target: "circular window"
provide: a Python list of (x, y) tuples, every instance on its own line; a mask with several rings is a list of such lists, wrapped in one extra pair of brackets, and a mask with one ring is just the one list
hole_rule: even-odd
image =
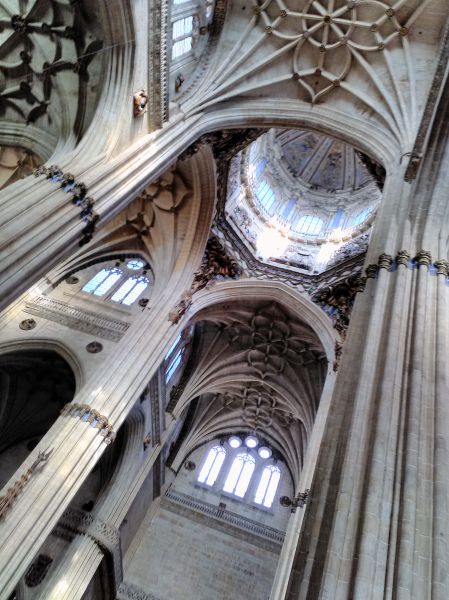
[(229, 445), (233, 448), (239, 448), (242, 444), (242, 440), (237, 436), (231, 436), (229, 439)]
[(256, 448), (259, 442), (256, 436), (247, 436), (245, 440), (245, 445), (249, 448)]
[(137, 259), (133, 259), (127, 262), (127, 268), (131, 270), (138, 270), (144, 267), (144, 262), (141, 260)]
[(258, 451), (259, 456), (263, 459), (267, 459), (271, 457), (272, 453), (271, 449), (267, 447), (260, 447)]

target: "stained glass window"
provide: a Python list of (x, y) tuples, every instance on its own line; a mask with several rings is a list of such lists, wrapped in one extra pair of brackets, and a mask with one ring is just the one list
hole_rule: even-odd
[(118, 268), (104, 268), (99, 272), (90, 280), (86, 283), (82, 289), (82, 291), (98, 296), (103, 296), (123, 275), (122, 271)]
[(149, 284), (148, 278), (144, 276), (132, 276), (127, 279), (112, 296), (110, 300), (129, 306), (139, 297)]
[(244, 497), (249, 485), (253, 473), (255, 468), (255, 460), (250, 454), (242, 453), (237, 455), (233, 461), (224, 485), (223, 490), (242, 498)]
[(262, 505), (270, 509), (272, 505), (280, 479), (281, 471), (276, 465), (268, 465), (263, 470), (255, 496), (255, 503)]
[(198, 482), (205, 483), (210, 486), (214, 485), (226, 456), (226, 450), (221, 446), (215, 446), (209, 450), (205, 461), (198, 476)]

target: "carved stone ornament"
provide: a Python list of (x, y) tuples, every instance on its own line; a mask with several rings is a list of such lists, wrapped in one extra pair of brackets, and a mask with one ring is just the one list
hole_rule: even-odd
[(104, 349), (103, 348), (102, 344), (96, 341), (94, 341), (87, 344), (86, 349), (88, 353), (90, 353), (95, 354), (100, 352)]
[(148, 100), (148, 96), (144, 89), (142, 89), (135, 93), (133, 97), (133, 109), (134, 117), (140, 117), (144, 115), (147, 109)]
[(396, 261), (398, 265), (402, 265), (408, 267), (409, 261), (411, 256), (409, 252), (405, 250), (400, 250), (402, 251), (399, 251), (396, 257)]
[(53, 561), (51, 557), (45, 554), (39, 554), (35, 561), (33, 562), (25, 575), (25, 582), (28, 587), (36, 587), (42, 583)]
[(33, 319), (26, 319), (22, 321), (21, 321), (19, 325), (19, 328), (26, 331), (31, 330), (35, 328), (37, 324), (35, 320)]
[(6, 494), (0, 497), (0, 521), (12, 507), (16, 500), (27, 484), (31, 477), (35, 474), (39, 467), (46, 463), (53, 451), (53, 449), (47, 449), (47, 450), (39, 453), (35, 461), (21, 477), (14, 482), (13, 486), (7, 489)]
[(79, 283), (79, 278), (75, 276), (71, 275), (72, 276), (67, 277), (65, 281), (67, 284), (71, 285), (75, 285), (75, 284)]
[(378, 259), (378, 263), (379, 269), (385, 269), (389, 270), (391, 267), (393, 263), (393, 257), (390, 255), (384, 253), (380, 255)]
[(370, 264), (366, 269), (366, 275), (367, 279), (374, 279), (377, 277), (379, 269), (378, 265), (374, 264)]
[(449, 274), (449, 261), (445, 260), (446, 259), (437, 260), (434, 264), (437, 270), (437, 274), (439, 275), (443, 275), (448, 278)]
[(332, 320), (334, 328), (337, 330), (341, 338), (341, 342), (337, 341), (335, 347), (335, 357), (333, 367), (335, 373), (338, 369), (344, 342), (346, 338), (347, 330), (349, 326), (351, 313), (354, 305), (356, 294), (364, 291), (366, 283), (366, 278), (355, 275), (348, 278), (315, 294), (311, 299), (320, 306)]
[(79, 404), (71, 402), (64, 406), (61, 412), (61, 416), (71, 416), (82, 420), (88, 423), (92, 427), (98, 429), (100, 434), (104, 439), (103, 441), (108, 445), (114, 442), (117, 434), (113, 429), (113, 427), (106, 416), (102, 415), (96, 410), (86, 404)]
[(205, 288), (208, 284), (214, 280), (220, 280), (229, 278), (236, 279), (240, 276), (241, 271), (235, 260), (227, 255), (225, 249), (215, 237), (211, 237), (208, 241), (200, 270), (195, 273), (193, 282), (190, 289), (185, 294), (174, 310), (169, 313), (169, 320), (176, 325), (192, 304), (192, 295)]
[(418, 265), (421, 266), (425, 266), (429, 267), (432, 263), (432, 257), (430, 252), (424, 250), (420, 250), (417, 254), (415, 259)]

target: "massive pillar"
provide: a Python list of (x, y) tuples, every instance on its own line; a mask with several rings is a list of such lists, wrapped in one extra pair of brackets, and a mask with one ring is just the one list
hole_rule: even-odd
[(368, 260), (366, 289), (356, 301), (308, 504), (287, 595), (289, 599), (387, 600), (447, 599), (449, 563), (448, 535), (449, 455), (447, 352), (448, 334), (448, 257), (447, 171), (449, 164), (447, 113), (449, 90), (445, 91), (440, 105), (439, 121), (435, 123), (419, 178), (412, 186), (401, 182), (402, 173), (397, 173), (388, 185)]

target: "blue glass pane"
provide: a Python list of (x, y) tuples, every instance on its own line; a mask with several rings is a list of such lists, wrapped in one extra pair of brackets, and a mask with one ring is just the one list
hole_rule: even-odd
[(117, 272), (111, 272), (108, 276), (94, 292), (94, 295), (98, 296), (102, 296), (119, 280), (122, 276), (122, 272), (121, 271)]
[(182, 358), (182, 349), (180, 349), (172, 362), (169, 366), (166, 372), (166, 382), (168, 383), (176, 371), (181, 362)]
[(263, 172), (267, 164), (267, 159), (262, 159), (258, 164), (257, 166), (255, 176), (256, 174), (256, 178), (259, 178)]
[(107, 278), (110, 273), (110, 269), (104, 268), (99, 272), (88, 282), (84, 286), (81, 290), (86, 292), (91, 293)]

